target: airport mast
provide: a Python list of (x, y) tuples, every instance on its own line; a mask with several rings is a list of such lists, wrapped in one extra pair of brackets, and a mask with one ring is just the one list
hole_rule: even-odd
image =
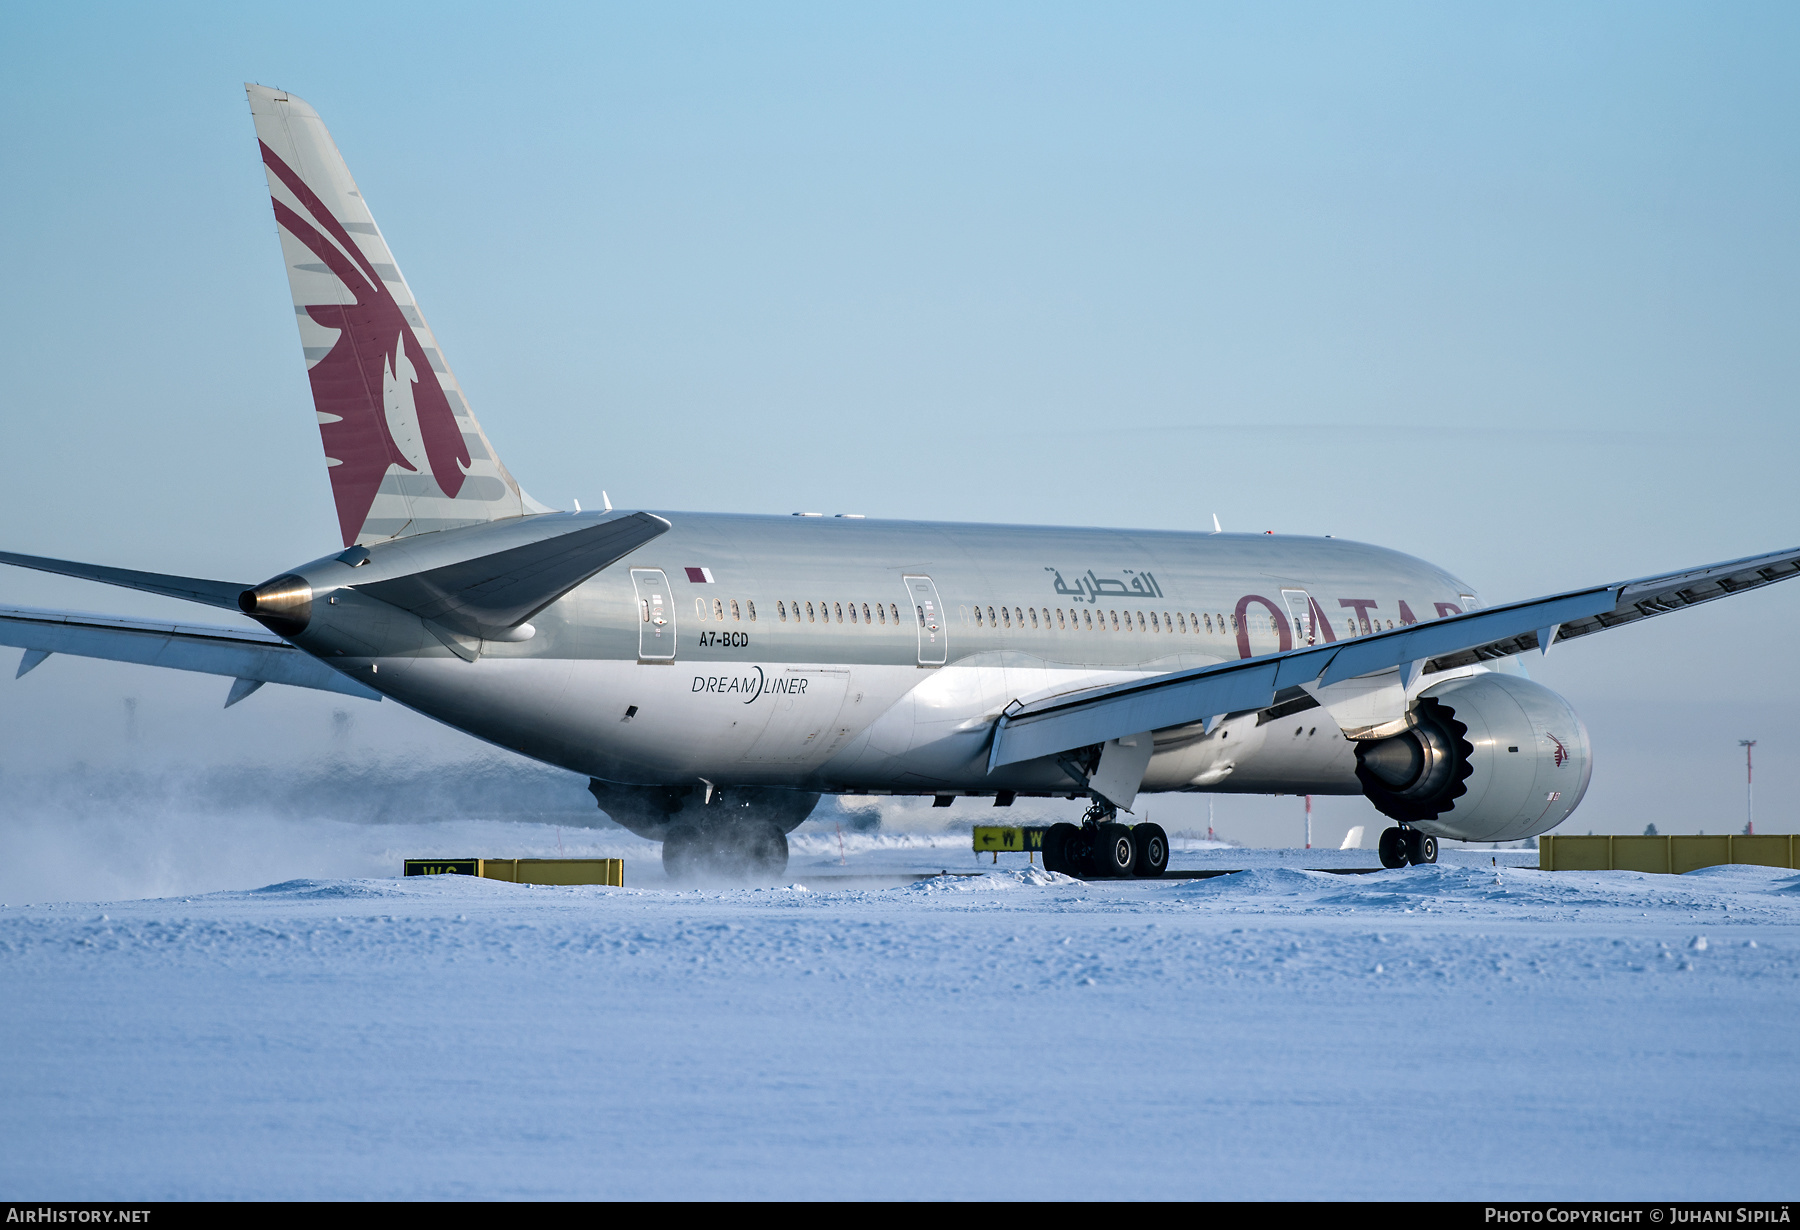
[(1741, 739), (1737, 742), (1746, 751), (1746, 779), (1747, 819), (1746, 834), (1753, 833), (1754, 810), (1753, 805), (1753, 777), (1752, 750), (1758, 741)]

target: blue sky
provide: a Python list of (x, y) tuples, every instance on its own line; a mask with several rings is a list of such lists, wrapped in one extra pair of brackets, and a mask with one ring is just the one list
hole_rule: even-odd
[[(1332, 533), (1406, 549), (1452, 569), (1493, 602), (1791, 545), (1800, 240), (1799, 13), (1789, 5), (1612, 5), (296, 6), (14, 6), (0, 38), (1, 401), (8, 430), (7, 548), (249, 581), (318, 554), (335, 540), (327, 485), (241, 81), (280, 85), (312, 101), (331, 127), (502, 458), (540, 500), (662, 507), (1140, 526)], [(1598, 748), (1594, 788), (1572, 828), (1722, 828), (1741, 813), (1740, 737), (1758, 737), (1764, 823), (1790, 830), (1800, 762), (1792, 629), (1800, 591), (1781, 587), (1567, 648), (1532, 669), (1584, 712)], [(0, 771), (82, 757), (281, 758), (325, 747), (333, 701), (269, 690), (221, 714), (223, 683), (58, 660), (0, 691)], [(133, 595), (9, 572), (0, 602), (210, 616)], [(388, 705), (361, 726), (371, 743), (452, 756), (464, 745)], [(124, 741), (121, 697), (161, 716)]]

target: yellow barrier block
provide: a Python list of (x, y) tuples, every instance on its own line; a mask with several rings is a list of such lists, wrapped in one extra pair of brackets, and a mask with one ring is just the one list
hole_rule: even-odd
[(1778, 867), (1792, 867), (1796, 866), (1793, 836), (1753, 834), (1749, 835), (1733, 835), (1730, 839), (1732, 863)]
[(1604, 836), (1569, 836), (1565, 837), (1539, 837), (1540, 867), (1547, 870), (1611, 870), (1611, 838)]
[(1738, 864), (1800, 869), (1800, 837), (1788, 834), (1646, 836), (1546, 836), (1539, 838), (1539, 868), (1547, 871), (1614, 870), (1679, 874), (1711, 866)]
[(1668, 838), (1660, 836), (1617, 836), (1609, 838), (1611, 846), (1611, 869), (1656, 873), (1668, 873), (1672, 870), (1670, 863), (1671, 844)]
[(575, 858), (555, 859), (524, 858), (520, 859), (469, 859), (405, 860), (404, 875), (462, 874), (514, 883), (567, 886), (580, 885), (623, 886), (623, 860), (615, 858)]
[(1670, 871), (1679, 874), (1705, 867), (1723, 865), (1731, 862), (1731, 838), (1727, 835), (1691, 835), (1680, 839), (1670, 838)]

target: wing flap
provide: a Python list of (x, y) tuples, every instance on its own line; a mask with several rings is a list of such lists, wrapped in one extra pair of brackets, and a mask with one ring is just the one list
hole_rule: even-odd
[[(270, 634), (254, 630), (181, 624), (31, 608), (0, 608), (0, 644), (25, 649), (27, 656), (59, 654), (141, 664), (223, 676), (258, 684), (279, 683), (380, 701), (381, 695)], [(233, 700), (249, 694), (234, 688)], [(37, 666), (41, 657), (24, 669)]]

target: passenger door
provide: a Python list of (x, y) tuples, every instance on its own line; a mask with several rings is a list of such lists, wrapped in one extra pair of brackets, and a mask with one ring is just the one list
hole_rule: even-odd
[(1317, 639), (1322, 639), (1322, 630), (1316, 627), (1308, 592), (1302, 589), (1282, 588), (1281, 593), (1293, 627), (1293, 643), (1296, 648), (1314, 644)]
[(638, 601), (640, 620), (640, 661), (672, 661), (676, 658), (677, 635), (673, 601), (667, 578), (661, 570), (633, 568), (630, 573)]
[(944, 617), (935, 584), (928, 575), (903, 575), (910, 602), (913, 607), (918, 631), (918, 660), (921, 665), (943, 665), (947, 660), (947, 622)]

